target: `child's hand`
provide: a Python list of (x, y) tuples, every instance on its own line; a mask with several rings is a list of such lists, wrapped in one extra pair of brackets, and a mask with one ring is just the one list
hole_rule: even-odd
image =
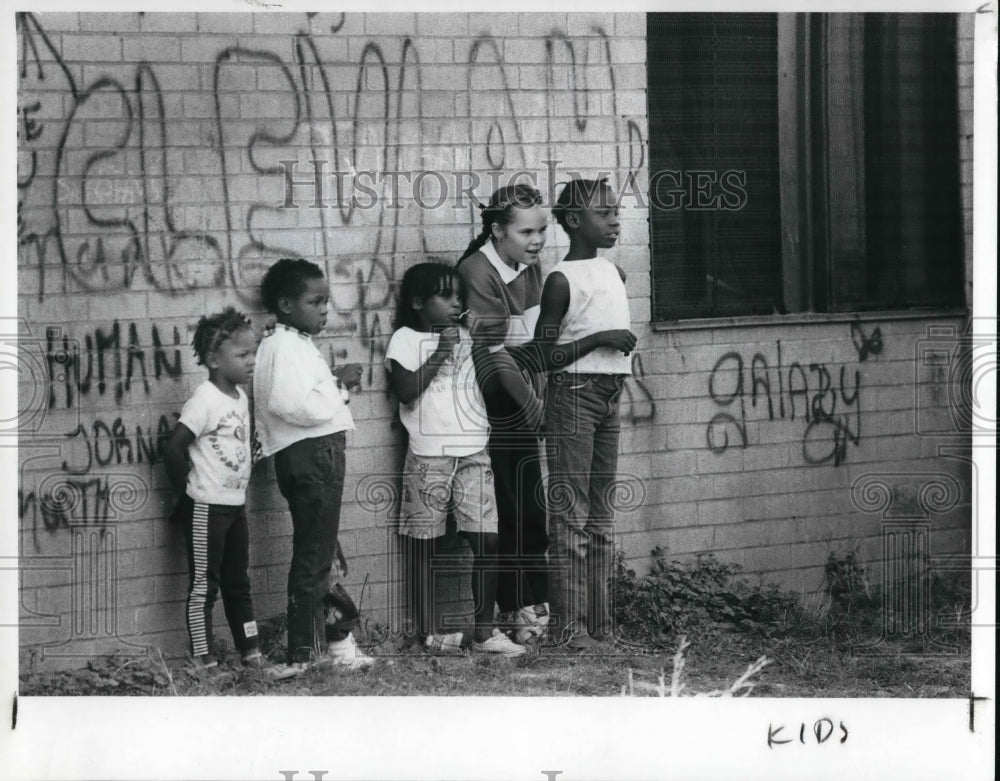
[(251, 440), (251, 462), (252, 466), (257, 464), (263, 457), (261, 444), (256, 429), (252, 427)]
[(332, 372), (350, 391), (360, 387), (362, 375), (362, 368), (360, 364), (347, 364), (333, 370)]
[(451, 353), (455, 345), (459, 343), (460, 339), (460, 335), (457, 327), (453, 326), (449, 326), (440, 331), (440, 338), (438, 346), (439, 351)]
[(627, 356), (633, 351), (637, 342), (637, 338), (631, 331), (624, 329), (601, 331), (602, 342), (602, 346), (609, 347), (621, 351)]

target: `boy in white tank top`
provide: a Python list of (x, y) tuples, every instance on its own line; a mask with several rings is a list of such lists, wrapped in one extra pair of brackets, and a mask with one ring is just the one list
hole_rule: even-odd
[(564, 187), (552, 212), (570, 238), (569, 252), (545, 280), (534, 342), (537, 357), (551, 373), (545, 399), (549, 507), (550, 637), (575, 651), (597, 650), (613, 639), (607, 587), (614, 554), (614, 509), (609, 501), (616, 481), (619, 438), (619, 401), (625, 376), (631, 374), (631, 353), (637, 341), (631, 331), (624, 272), (598, 253), (615, 245), (619, 234), (618, 209), (615, 195), (605, 181), (573, 179)]

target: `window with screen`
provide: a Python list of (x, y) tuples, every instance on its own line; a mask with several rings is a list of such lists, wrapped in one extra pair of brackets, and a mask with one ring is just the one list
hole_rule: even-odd
[(647, 19), (651, 242), (654, 320), (665, 321), (695, 318), (960, 306), (962, 302), (962, 241), (959, 185), (956, 38), (956, 17), (945, 14), (648, 14)]

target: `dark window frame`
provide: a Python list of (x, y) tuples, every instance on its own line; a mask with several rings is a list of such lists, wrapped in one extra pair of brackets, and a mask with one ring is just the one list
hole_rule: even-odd
[[(859, 312), (887, 314), (893, 318), (966, 313), (958, 154), (957, 16), (950, 14), (776, 14), (776, 41), (780, 267), (778, 280), (770, 279), (776, 301), (772, 311), (717, 312), (680, 307), (661, 291), (679, 277), (677, 269), (689, 261), (664, 258), (652, 193), (650, 226), (653, 327), (696, 327), (718, 323), (774, 323), (847, 319)], [(894, 127), (877, 143), (871, 139), (880, 131), (870, 105), (882, 106), (901, 94), (896, 67), (905, 77), (909, 68), (908, 94), (916, 90), (928, 105), (911, 103), (906, 110), (922, 112), (916, 121), (899, 122), (903, 143), (923, 145), (917, 173), (935, 177), (935, 186), (920, 195), (918, 206), (934, 214), (934, 199), (940, 192), (948, 210), (940, 220), (920, 220), (898, 205), (914, 195), (906, 186), (909, 169), (878, 168), (865, 162), (891, 152)], [(885, 54), (878, 44), (902, 39), (918, 50), (943, 31), (950, 31), (950, 45), (936, 48), (938, 66), (944, 57), (949, 67), (943, 75), (932, 76), (904, 46)], [(656, 175), (657, 109), (653, 80), (660, 77), (650, 65), (650, 178)], [(885, 192), (898, 201), (895, 224), (864, 203), (881, 204), (873, 195)], [(903, 231), (912, 260), (886, 258)], [(656, 15), (650, 13), (648, 46), (654, 56)], [(861, 94), (866, 87), (875, 95), (889, 95), (891, 100), (865, 102)], [(934, 137), (948, 138), (944, 152), (940, 143), (930, 155)], [(933, 297), (922, 301), (919, 286)], [(886, 105), (885, 112), (899, 111), (899, 105)], [(891, 274), (900, 273), (904, 280), (897, 285)], [(942, 99), (951, 110), (940, 110)], [(935, 252), (948, 255), (941, 262)]]

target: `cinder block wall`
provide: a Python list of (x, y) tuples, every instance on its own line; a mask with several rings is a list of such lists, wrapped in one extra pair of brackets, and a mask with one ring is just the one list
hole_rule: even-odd
[[(350, 402), (358, 429), (350, 435), (341, 540), (351, 566), (347, 585), (375, 620), (392, 621), (396, 561), (389, 508), (401, 459), (401, 434), (381, 365), (392, 322), (394, 285), (410, 264), (431, 257), (455, 261), (477, 230), (478, 212), (468, 199), (455, 209), (454, 192), (470, 171), (484, 177), (473, 192), (484, 202), (496, 184), (491, 169), (532, 171), (543, 191), (570, 174), (607, 172), (620, 188), (631, 173), (640, 189), (646, 187), (645, 18), (640, 14), (20, 14), (18, 24), (18, 344), (24, 358), (19, 495), (22, 647), (56, 663), (76, 664), (94, 653), (159, 646), (169, 655), (183, 653), (186, 571), (181, 534), (166, 520), (172, 503), (162, 463), (162, 444), (184, 401), (205, 375), (188, 348), (197, 317), (233, 303), (265, 323), (255, 292), (264, 269), (278, 257), (296, 254), (321, 264), (331, 282), (331, 328), (318, 342), (333, 362), (364, 364), (363, 388)], [(648, 214), (625, 203), (622, 236), (612, 258), (627, 270), (632, 318), (640, 342), (623, 400), (621, 545), (640, 570), (654, 544), (677, 556), (710, 551), (787, 585), (817, 589), (827, 552), (858, 540), (867, 559), (878, 561), (885, 510), (859, 493), (858, 480), (893, 471), (890, 506), (918, 502), (928, 473), (942, 473), (949, 499), (932, 517), (934, 553), (968, 548), (970, 477), (964, 461), (938, 457), (938, 442), (961, 443), (948, 412), (955, 377), (917, 359), (929, 327), (962, 329), (956, 319), (881, 320), (660, 332), (650, 326)], [(283, 612), (291, 528), (269, 461), (256, 469), (249, 495), (255, 600), (261, 618)], [(437, 171), (423, 176), (423, 204), (436, 202), (443, 181), (450, 195), (438, 208), (422, 208), (402, 181), (399, 201), (346, 185), (340, 202), (332, 171)], [(568, 244), (553, 223), (543, 262), (551, 268)], [(836, 421), (814, 423), (811, 404), (830, 409), (836, 397)], [(312, 159), (325, 160), (322, 192), (316, 189)], [(293, 162), (293, 206), (286, 207), (286, 174)]]

